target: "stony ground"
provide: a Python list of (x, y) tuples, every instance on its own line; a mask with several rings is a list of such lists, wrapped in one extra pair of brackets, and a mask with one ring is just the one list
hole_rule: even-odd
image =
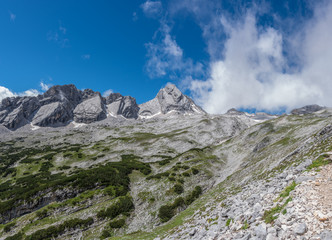
[[(242, 188), (242, 191), (224, 200), (221, 199), (208, 205), (204, 212), (198, 211), (191, 221), (187, 223), (172, 234), (168, 235), (165, 239), (204, 239), (218, 240), (235, 239), (240, 240), (255, 239), (259, 240), (290, 239), (297, 239), (332, 240), (332, 164), (327, 165), (311, 171), (305, 171), (306, 167), (311, 164), (311, 160), (308, 159), (297, 167), (292, 167), (275, 176), (267, 181), (263, 180), (248, 184)], [(274, 219), (271, 223), (266, 223), (265, 213), (277, 206), (282, 206), (280, 210), (273, 214)], [(285, 193), (286, 188), (296, 183), (295, 189), (290, 191), (289, 196), (284, 197), (280, 197), (280, 193)]]

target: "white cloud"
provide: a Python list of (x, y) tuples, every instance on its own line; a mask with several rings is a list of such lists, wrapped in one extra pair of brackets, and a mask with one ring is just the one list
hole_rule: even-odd
[(109, 89), (105, 91), (102, 95), (103, 97), (107, 97), (108, 96), (112, 93), (113, 93), (113, 90), (111, 89)]
[(9, 10), (10, 21), (14, 22), (16, 18), (16, 15), (14, 14), (10, 11)]
[(197, 74), (202, 73), (202, 64), (198, 63), (194, 63), (191, 58), (184, 58), (183, 51), (176, 41), (171, 35), (171, 29), (169, 25), (164, 22), (162, 22), (160, 27), (155, 34), (154, 39), (155, 41), (146, 44), (147, 54), (148, 60), (146, 64), (146, 69), (148, 74), (151, 78), (160, 77), (178, 78), (185, 79), (188, 75), (193, 76)]
[[(205, 110), (211, 113), (222, 113), (232, 107), (243, 108), (253, 108), (260, 110), (276, 111), (283, 109), (291, 110), (292, 108), (315, 103), (331, 107), (332, 97), (332, 70), (331, 66), (332, 52), (332, 33), (330, 29), (332, 22), (332, 3), (326, 6), (316, 8), (314, 18), (308, 21), (301, 32), (290, 35), (284, 35), (279, 31), (270, 27), (262, 29), (257, 27), (257, 23), (254, 14), (249, 12), (242, 21), (233, 23), (224, 18), (220, 20), (228, 36), (224, 46), (224, 56), (222, 60), (217, 60), (210, 63), (210, 77), (205, 81), (193, 80), (190, 87), (196, 100), (202, 105)], [(301, 59), (300, 66), (290, 67), (282, 51), (294, 52)], [(285, 48), (284, 37), (291, 44), (290, 48)]]
[(80, 57), (84, 60), (89, 60), (91, 56), (90, 54), (84, 54)]
[(53, 85), (49, 84), (46, 84), (42, 81), (40, 82), (40, 86), (42, 90), (42, 91), (46, 91)]
[(11, 91), (7, 88), (2, 86), (0, 86), (0, 101), (1, 101), (5, 98), (9, 97), (26, 96), (36, 96), (40, 94), (38, 90), (34, 89), (30, 89), (20, 93), (16, 93)]
[(40, 92), (38, 90), (34, 89), (30, 89), (25, 91), (22, 93), (17, 94), (20, 96), (36, 96), (40, 94)]
[(157, 17), (161, 15), (162, 11), (162, 5), (161, 1), (153, 1), (147, 0), (146, 2), (141, 5), (141, 7), (146, 16), (151, 17)]
[(10, 97), (14, 97), (15, 95), (14, 93), (9, 90), (9, 89), (2, 86), (0, 86), (0, 101), (5, 98)]

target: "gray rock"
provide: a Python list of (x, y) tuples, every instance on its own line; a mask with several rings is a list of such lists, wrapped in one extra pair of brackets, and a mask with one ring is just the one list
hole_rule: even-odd
[(139, 108), (136, 102), (135, 98), (128, 96), (122, 96), (121, 94), (117, 93), (112, 93), (107, 97), (106, 98), (106, 103), (108, 111), (113, 115), (121, 115), (125, 117), (126, 118), (135, 118), (135, 120), (138, 116)]
[(286, 178), (286, 181), (290, 181), (290, 180), (294, 179), (294, 178), (293, 174), (289, 174)]
[(311, 180), (313, 180), (316, 178), (313, 176), (300, 176), (296, 178), (295, 181), (297, 184), (303, 182)]
[(194, 229), (190, 231), (189, 234), (190, 236), (194, 236), (195, 235), (197, 230), (195, 229)]
[(294, 232), (298, 235), (302, 235), (307, 232), (307, 227), (305, 223), (301, 223), (299, 224), (295, 227)]
[(328, 230), (324, 230), (320, 235), (321, 240), (332, 240), (332, 231)]
[(107, 117), (106, 112), (106, 110), (101, 98), (100, 94), (96, 94), (95, 96), (91, 98), (84, 101), (78, 105), (77, 106), (74, 110), (74, 121), (80, 123), (89, 123), (97, 121), (99, 121), (106, 118)]
[(240, 240), (249, 240), (251, 238), (251, 234), (249, 233), (245, 234)]
[(266, 236), (266, 240), (278, 240), (278, 236), (277, 238), (274, 234), (270, 233)]
[(261, 224), (258, 226), (254, 228), (254, 235), (259, 239), (266, 239), (267, 233), (266, 225), (264, 223), (262, 224)]
[(308, 105), (301, 108), (293, 109), (291, 112), (291, 114), (296, 115), (304, 114), (308, 114), (312, 113), (325, 109), (325, 107), (322, 107), (316, 104), (312, 105)]
[(163, 115), (172, 112), (183, 114), (189, 113), (194, 114), (206, 114), (206, 112), (198, 106), (187, 96), (181, 93), (181, 91), (173, 84), (167, 84), (166, 87), (160, 90), (155, 98), (148, 102), (144, 103), (140, 105), (139, 115), (143, 117), (152, 117), (156, 115)]

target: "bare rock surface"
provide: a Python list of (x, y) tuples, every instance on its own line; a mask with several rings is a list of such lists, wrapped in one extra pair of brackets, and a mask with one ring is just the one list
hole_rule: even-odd
[(104, 105), (103, 104), (100, 94), (96, 94), (95, 96), (89, 99), (88, 99), (77, 105), (73, 112), (74, 114), (74, 121), (80, 123), (90, 123), (94, 122), (99, 121), (106, 118), (106, 110)]

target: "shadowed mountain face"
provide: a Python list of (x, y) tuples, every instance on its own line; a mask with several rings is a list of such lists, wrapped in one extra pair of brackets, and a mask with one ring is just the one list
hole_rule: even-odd
[(121, 116), (128, 119), (136, 119), (140, 117), (151, 116), (156, 113), (164, 115), (170, 112), (176, 112), (182, 114), (205, 114), (205, 112), (199, 107), (188, 97), (182, 94), (180, 90), (174, 85), (169, 84), (165, 88), (160, 90), (155, 99), (138, 106), (134, 97), (128, 96), (123, 96), (118, 93), (112, 93), (105, 98), (101, 96), (99, 92), (95, 92), (89, 89), (83, 91), (79, 90), (73, 85), (54, 86), (42, 95), (35, 97), (16, 97), (3, 99), (0, 105), (0, 124), (9, 129), (14, 130), (27, 124), (43, 127), (67, 125), (69, 122), (74, 121), (78, 123), (90, 123), (100, 121), (107, 118), (108, 116), (113, 117)]

